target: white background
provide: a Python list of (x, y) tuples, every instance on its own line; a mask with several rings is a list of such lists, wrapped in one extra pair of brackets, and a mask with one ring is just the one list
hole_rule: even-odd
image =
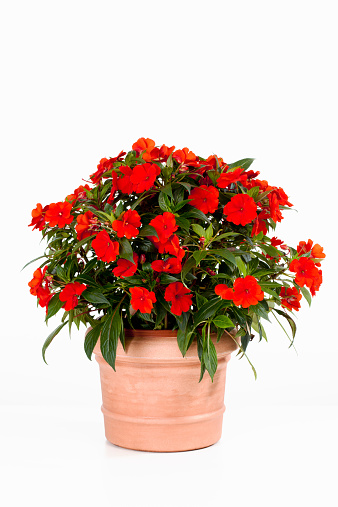
[[(0, 15), (1, 62), (1, 294), (0, 449), (1, 504), (7, 507), (24, 505), (137, 506), (229, 505), (233, 506), (338, 505), (335, 487), (338, 424), (336, 255), (337, 219), (337, 37), (335, 1), (297, 1), (183, 1), (20, 1), (3, 2)], [(215, 152), (229, 163), (245, 157), (256, 157), (254, 169), (261, 171), (261, 178), (284, 188), (298, 212), (286, 212), (284, 222), (278, 225), (277, 236), (293, 246), (309, 238), (323, 245), (328, 258), (323, 265), (324, 283), (310, 310), (304, 300), (297, 322), (296, 355), (277, 323), (267, 327), (269, 344), (254, 341), (247, 351), (259, 374), (256, 382), (245, 359), (232, 358), (228, 373), (223, 438), (218, 444), (206, 450), (174, 454), (147, 454), (120, 449), (107, 443), (104, 437), (97, 363), (88, 361), (83, 351), (83, 330), (68, 337), (66, 330), (57, 337), (47, 353), (48, 367), (41, 360), (41, 346), (48, 333), (58, 324), (58, 317), (45, 328), (43, 309), (38, 309), (28, 289), (34, 265), (19, 273), (24, 263), (42, 254), (39, 232), (27, 228), (33, 206), (61, 200), (91, 174), (102, 157), (114, 156), (143, 136), (179, 149), (186, 146), (203, 157)]]

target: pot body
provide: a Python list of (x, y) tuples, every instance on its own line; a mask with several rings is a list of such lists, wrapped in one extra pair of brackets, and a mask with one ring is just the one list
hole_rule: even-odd
[(218, 359), (218, 367), (212, 383), (207, 371), (199, 384), (200, 366), (197, 351), (197, 343), (193, 342), (183, 359), (177, 344), (176, 332), (163, 330), (154, 331), (138, 330), (125, 330), (126, 351), (119, 342), (116, 359), (116, 371), (102, 358), (99, 341), (94, 350), (100, 369), (102, 393), (102, 410), (104, 417), (106, 438), (112, 443), (125, 448), (145, 451), (168, 452), (192, 450), (209, 446), (217, 442), (221, 437), (224, 407), (224, 394), (227, 364), (233, 351), (237, 349), (237, 344), (228, 333), (224, 333), (220, 341), (216, 344), (216, 335), (211, 337), (215, 345)]

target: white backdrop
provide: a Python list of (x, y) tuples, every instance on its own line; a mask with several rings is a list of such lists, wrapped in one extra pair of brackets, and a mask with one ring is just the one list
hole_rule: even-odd
[[(338, 420), (336, 256), (337, 246), (337, 81), (336, 59), (337, 39), (335, 2), (292, 1), (280, 3), (265, 1), (141, 1), (14, 1), (3, 4), (0, 25), (2, 54), (1, 133), (2, 200), (0, 408), (1, 441), (6, 450), (0, 454), (1, 476), (6, 478), (6, 487), (0, 491), (6, 506), (27, 504), (72, 505), (74, 501), (86, 506), (96, 501), (100, 506), (208, 505), (217, 501), (236, 506), (248, 501), (254, 505), (290, 505), (303, 504), (334, 506), (332, 455), (338, 450), (335, 430)], [(223, 441), (208, 450), (172, 455), (153, 455), (117, 449), (104, 441), (100, 410), (100, 390), (97, 364), (88, 361), (83, 351), (83, 329), (69, 340), (66, 330), (56, 338), (47, 353), (48, 367), (42, 362), (41, 347), (46, 336), (59, 323), (56, 316), (46, 329), (43, 309), (38, 309), (27, 287), (35, 265), (19, 271), (26, 262), (42, 254), (39, 232), (27, 227), (33, 206), (61, 200), (93, 172), (101, 157), (114, 156), (142, 136), (179, 148), (186, 146), (202, 157), (215, 152), (229, 163), (245, 157), (256, 157), (253, 168), (272, 184), (283, 187), (297, 211), (289, 211), (275, 233), (291, 246), (310, 238), (324, 246), (323, 285), (309, 310), (305, 301), (297, 317), (296, 355), (277, 323), (267, 327), (269, 343), (252, 342), (247, 351), (259, 374), (256, 382), (245, 359), (230, 361)]]

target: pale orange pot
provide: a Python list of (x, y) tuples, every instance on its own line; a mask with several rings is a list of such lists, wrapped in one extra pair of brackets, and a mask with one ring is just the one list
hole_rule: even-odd
[(103, 360), (98, 342), (94, 350), (100, 369), (102, 393), (102, 410), (104, 417), (106, 439), (114, 444), (126, 448), (145, 451), (168, 452), (193, 450), (209, 446), (221, 439), (223, 415), (225, 409), (224, 394), (227, 364), (233, 351), (237, 349), (237, 343), (226, 332), (217, 344), (215, 336), (211, 335), (218, 355), (218, 367), (212, 383), (207, 371), (199, 384), (200, 364), (197, 353), (197, 343), (193, 343), (183, 359), (177, 344), (176, 332), (164, 330), (153, 331), (139, 330), (126, 330), (126, 351), (118, 344), (116, 363), (116, 372)]

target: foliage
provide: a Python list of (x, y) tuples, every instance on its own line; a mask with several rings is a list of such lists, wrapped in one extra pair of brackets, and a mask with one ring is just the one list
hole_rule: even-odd
[(177, 150), (165, 146), (157, 147), (152, 140), (140, 138), (128, 153), (122, 152), (115, 158), (102, 159), (87, 184), (76, 189), (62, 201), (43, 206), (39, 203), (32, 212), (31, 226), (41, 232), (47, 244), (42, 263), (29, 284), (31, 293), (37, 297), (39, 305), (46, 308), (46, 321), (63, 310), (62, 322), (48, 337), (43, 347), (43, 358), (49, 344), (64, 326), (93, 326), (85, 341), (85, 351), (89, 358), (99, 337), (103, 356), (114, 369), (118, 339), (124, 344), (124, 328), (177, 330), (178, 344), (183, 356), (195, 338), (197, 339), (202, 378), (206, 369), (213, 379), (217, 366), (217, 355), (210, 335), (215, 332), (220, 339), (225, 329), (241, 339), (240, 353), (245, 356), (248, 345), (255, 335), (261, 340), (267, 337), (262, 323), (272, 315), (286, 319), (291, 328), (291, 343), (297, 330), (291, 312), (299, 310), (302, 296), (310, 303), (322, 280), (320, 262), (325, 256), (321, 247), (310, 240), (300, 242), (296, 250), (272, 235), (284, 211), (292, 207), (284, 190), (257, 178), (259, 173), (249, 169), (254, 159), (244, 159), (229, 165), (216, 155), (203, 159), (187, 149)]

